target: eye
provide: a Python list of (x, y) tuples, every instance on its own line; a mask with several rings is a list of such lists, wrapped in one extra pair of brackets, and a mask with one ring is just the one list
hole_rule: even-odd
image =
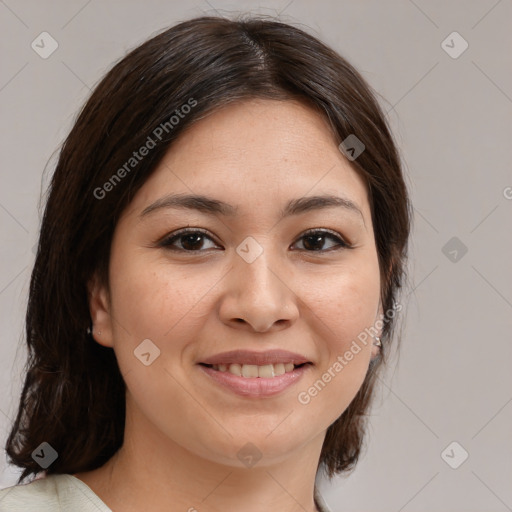
[[(183, 229), (162, 240), (159, 244), (160, 247), (170, 248), (170, 250), (192, 252), (198, 252), (198, 249), (203, 248), (204, 243), (204, 239), (213, 240), (205, 231), (197, 228), (193, 229)], [(181, 247), (175, 247), (176, 242), (180, 243)]]
[[(310, 229), (298, 239), (303, 241), (303, 245), (306, 249), (300, 249), (309, 252), (315, 251), (316, 252), (326, 252), (332, 250), (342, 249), (346, 248), (347, 249), (351, 248), (351, 245), (344, 241), (339, 235), (332, 231), (324, 229)], [(325, 239), (330, 239), (336, 241), (335, 245), (327, 249), (320, 248), (325, 244)]]
[[(205, 240), (214, 241), (204, 230), (197, 228), (185, 228), (163, 239), (158, 245), (174, 251), (189, 252), (204, 252), (200, 250), (205, 248)], [(349, 243), (345, 242), (336, 232), (324, 229), (310, 229), (298, 239), (302, 242), (303, 248), (298, 249), (307, 252), (325, 252), (344, 248), (348, 249), (352, 247)], [(326, 249), (322, 247), (327, 239), (336, 242), (332, 246)]]

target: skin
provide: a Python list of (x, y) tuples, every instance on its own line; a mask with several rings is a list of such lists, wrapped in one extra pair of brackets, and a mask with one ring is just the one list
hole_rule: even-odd
[[(113, 348), (127, 386), (125, 442), (117, 454), (98, 470), (76, 474), (114, 511), (208, 511), (246, 510), (316, 511), (313, 499), (316, 470), (327, 428), (341, 415), (358, 391), (377, 349), (370, 341), (308, 404), (298, 403), (298, 393), (305, 391), (347, 351), (360, 332), (374, 324), (379, 313), (380, 275), (366, 186), (339, 149), (325, 118), (298, 102), (254, 99), (222, 108), (185, 131), (134, 198), (119, 221), (114, 234), (110, 264), (110, 294), (96, 278), (90, 281), (90, 308), (96, 342)], [(199, 369), (198, 362), (217, 353), (240, 348), (257, 351), (280, 349), (301, 353), (314, 363), (300, 381), (276, 396), (257, 399), (242, 397), (220, 387)], [(184, 209), (160, 209), (140, 221), (138, 215), (149, 205), (167, 193), (195, 193), (210, 196), (238, 207), (236, 217), (222, 217)], [(319, 194), (335, 194), (356, 202), (362, 215), (336, 206), (279, 219), (279, 213), (288, 200)], [(191, 249), (183, 237), (174, 241), (176, 251), (156, 245), (163, 237), (188, 226), (209, 232)], [(354, 248), (333, 250), (339, 241), (328, 236), (309, 246), (302, 233), (312, 228), (333, 230)], [(133, 353), (144, 339), (151, 339), (161, 354), (147, 367)], [(264, 250), (251, 264), (245, 261), (235, 250), (250, 235)], [(250, 441), (263, 457), (249, 469), (237, 458), (237, 452)]]

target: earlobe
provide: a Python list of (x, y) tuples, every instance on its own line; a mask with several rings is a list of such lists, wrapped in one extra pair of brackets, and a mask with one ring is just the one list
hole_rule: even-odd
[(105, 285), (101, 283), (96, 273), (90, 280), (88, 284), (88, 289), (89, 307), (92, 323), (92, 336), (97, 343), (106, 347), (113, 347), (112, 324), (110, 310), (110, 305), (107, 290)]
[(381, 338), (382, 334), (382, 330), (384, 314), (382, 307), (380, 299), (378, 307), (376, 319), (374, 325), (378, 331), (373, 340), (371, 354), (371, 360), (375, 359), (379, 354), (381, 350), (382, 344)]

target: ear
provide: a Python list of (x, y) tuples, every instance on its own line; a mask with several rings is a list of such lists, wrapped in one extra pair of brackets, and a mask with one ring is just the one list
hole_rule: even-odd
[(96, 273), (88, 282), (88, 288), (89, 306), (93, 327), (92, 335), (99, 344), (108, 347), (113, 347), (112, 324), (112, 320), (110, 310), (109, 296), (105, 285), (101, 284)]
[(381, 349), (382, 348), (374, 345), (372, 345), (371, 352), (371, 360), (373, 360), (377, 358), (380, 352)]
[[(381, 348), (377, 346), (372, 344), (371, 357), (372, 360), (376, 358), (380, 352)], [(382, 305), (381, 301), (379, 300), (378, 312), (376, 318), (376, 322), (384, 316)], [(382, 337), (382, 329), (380, 329), (376, 336), (381, 337)], [(373, 342), (377, 341), (374, 338)]]

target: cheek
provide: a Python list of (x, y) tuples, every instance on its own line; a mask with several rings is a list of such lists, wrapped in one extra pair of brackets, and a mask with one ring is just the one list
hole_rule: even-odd
[(317, 345), (321, 363), (314, 374), (301, 388), (302, 394), (298, 397), (300, 403), (312, 408), (311, 414), (324, 418), (326, 426), (332, 423), (348, 406), (363, 383), (371, 359), (373, 326), (378, 316), (378, 307), (380, 288), (379, 269), (369, 265), (364, 268), (353, 268), (349, 271), (336, 273), (329, 280), (322, 283), (318, 282), (321, 286), (315, 287), (310, 306), (314, 314), (310, 320), (315, 322), (314, 330), (318, 336)]
[[(348, 350), (354, 340), (358, 340), (364, 339), (363, 333), (367, 332), (370, 327), (374, 325), (378, 314), (379, 288), (356, 283), (355, 285), (342, 288), (342, 292), (338, 295), (338, 299), (332, 301), (327, 305), (333, 332), (336, 336), (329, 345), (335, 350), (337, 355)], [(363, 349), (366, 346), (362, 344)]]
[(207, 294), (221, 278), (221, 274), (210, 271), (203, 272), (186, 265), (181, 268), (177, 265), (172, 265), (165, 261), (158, 261), (147, 258), (136, 259), (136, 255), (130, 258), (112, 258), (112, 272), (111, 277), (113, 300), (113, 310), (116, 350), (121, 352), (132, 351), (145, 339), (151, 339), (161, 351), (162, 361), (168, 356), (181, 357), (180, 352), (189, 340), (194, 338), (194, 331), (201, 327), (201, 319), (205, 314), (205, 305), (209, 302)]
[[(192, 437), (186, 426), (197, 422), (197, 415), (205, 414), (200, 407), (193, 407), (197, 402), (190, 399), (190, 392), (183, 385), (187, 376), (181, 372), (181, 367), (188, 363), (190, 352), (187, 348), (201, 330), (201, 316), (205, 315), (204, 306), (207, 301), (206, 294), (220, 278), (199, 273), (192, 278), (191, 267), (186, 266), (181, 270), (161, 262), (138, 260), (134, 257), (121, 260), (112, 258), (114, 271), (112, 275), (114, 346), (115, 354), (133, 404), (138, 404), (132, 409), (132, 414), (140, 414), (139, 410), (156, 425), (172, 437)], [(176, 422), (176, 411), (180, 411), (180, 422)], [(145, 362), (143, 354), (149, 353)]]
[(378, 317), (378, 308), (380, 292), (380, 282), (378, 266), (361, 264), (348, 267), (339, 272), (332, 272), (329, 277), (318, 281), (312, 294), (311, 304), (318, 319), (318, 322), (326, 336), (325, 348), (329, 350), (331, 358), (343, 353), (351, 346), (351, 342), (367, 329), (373, 325)]

